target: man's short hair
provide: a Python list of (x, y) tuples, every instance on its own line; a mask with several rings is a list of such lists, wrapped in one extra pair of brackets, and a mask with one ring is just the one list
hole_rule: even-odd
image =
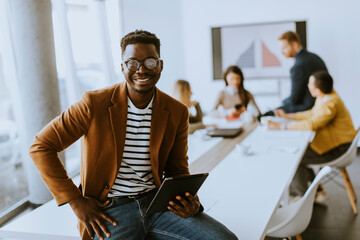
[(148, 44), (152, 44), (155, 46), (156, 50), (160, 57), (160, 41), (155, 34), (149, 32), (144, 30), (136, 30), (133, 32), (131, 32), (122, 38), (121, 43), (122, 57), (128, 44), (132, 44), (141, 43)]
[(299, 43), (301, 45), (300, 35), (299, 37), (298, 33), (292, 31), (288, 31), (284, 33), (279, 37), (278, 41), (279, 40), (286, 40), (290, 43), (295, 42)]
[(324, 93), (326, 94), (331, 93), (331, 92), (333, 88), (333, 79), (330, 74), (326, 71), (322, 70), (323, 71), (318, 71), (312, 74), (313, 77), (315, 78), (314, 85), (318, 88)]

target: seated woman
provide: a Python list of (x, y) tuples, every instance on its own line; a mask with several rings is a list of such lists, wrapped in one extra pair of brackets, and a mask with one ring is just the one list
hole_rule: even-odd
[(199, 103), (194, 101), (191, 101), (191, 96), (192, 94), (190, 84), (185, 80), (177, 80), (174, 85), (172, 96), (187, 106), (189, 110), (189, 133), (193, 133), (194, 131), (198, 129), (205, 128), (205, 126), (202, 122), (203, 114)]
[(333, 80), (327, 71), (318, 71), (310, 76), (308, 86), (311, 95), (316, 98), (315, 104), (312, 109), (303, 112), (291, 113), (286, 113), (282, 110), (276, 110), (275, 115), (281, 117), (298, 121), (291, 122), (287, 124), (269, 121), (269, 129), (311, 130), (315, 131), (315, 137), (307, 149), (291, 184), (290, 191), (290, 195), (304, 195), (308, 187), (308, 182), (313, 180), (315, 176), (313, 169), (306, 167), (309, 164), (325, 163), (335, 159), (345, 153), (349, 147), (356, 134), (350, 114), (339, 96), (333, 89)]
[[(260, 116), (260, 111), (258, 107), (255, 102), (254, 98), (251, 93), (246, 90), (243, 83), (244, 79), (243, 74), (240, 68), (236, 66), (229, 66), (223, 74), (223, 78), (226, 84), (225, 89), (221, 90), (214, 105), (212, 114), (213, 116), (232, 117), (239, 117), (243, 112), (247, 111), (251, 116), (256, 117)], [(222, 106), (223, 110), (217, 109)]]

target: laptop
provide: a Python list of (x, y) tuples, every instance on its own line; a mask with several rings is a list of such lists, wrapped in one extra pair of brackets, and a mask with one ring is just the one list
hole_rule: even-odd
[(209, 136), (213, 137), (217, 137), (232, 138), (237, 136), (242, 132), (243, 128), (241, 127), (239, 128), (222, 128), (208, 129), (206, 134)]

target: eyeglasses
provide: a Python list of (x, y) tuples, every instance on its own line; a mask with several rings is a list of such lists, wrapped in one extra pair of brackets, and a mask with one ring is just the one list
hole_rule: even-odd
[(139, 61), (141, 60), (131, 59), (124, 62), (124, 63), (129, 70), (132, 71), (137, 71), (140, 67), (142, 64), (146, 69), (151, 70), (158, 66), (157, 65), (160, 59), (158, 58), (146, 58), (146, 59)]

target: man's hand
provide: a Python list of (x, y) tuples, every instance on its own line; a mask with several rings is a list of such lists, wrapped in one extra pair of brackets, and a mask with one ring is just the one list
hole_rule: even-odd
[(187, 218), (192, 216), (196, 214), (199, 211), (200, 207), (200, 202), (196, 199), (189, 193), (188, 192), (184, 195), (188, 198), (186, 199), (185, 199), (180, 196), (176, 196), (176, 200), (179, 202), (178, 204), (173, 201), (170, 201), (169, 204), (168, 209), (177, 215), (183, 218)]
[(69, 203), (79, 220), (83, 222), (85, 226), (90, 237), (93, 238), (95, 232), (99, 239), (103, 240), (103, 233), (108, 237), (110, 236), (110, 232), (106, 227), (103, 221), (104, 219), (110, 223), (115, 226), (116, 222), (102, 212), (97, 200), (81, 196), (77, 198), (70, 201)]
[(281, 128), (281, 123), (272, 121), (270, 120), (268, 120), (268, 129), (275, 130), (280, 130)]
[(274, 110), (275, 116), (280, 117), (286, 118), (287, 113), (282, 109), (276, 109)]

